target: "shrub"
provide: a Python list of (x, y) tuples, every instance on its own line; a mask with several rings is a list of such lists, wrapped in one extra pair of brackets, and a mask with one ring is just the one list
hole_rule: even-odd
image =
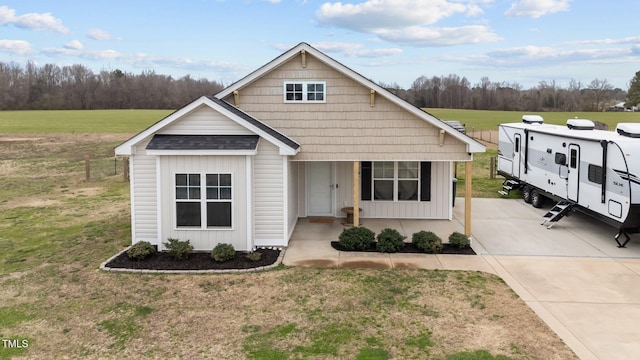
[(401, 235), (397, 230), (388, 228), (384, 228), (377, 236), (377, 242), (376, 247), (379, 252), (394, 253), (398, 251), (404, 247), (404, 240), (406, 237)]
[(417, 248), (426, 253), (431, 253), (435, 254), (441, 251), (443, 247), (441, 239), (437, 235), (432, 232), (428, 231), (420, 231), (413, 234), (412, 237), (412, 242)]
[(253, 253), (248, 253), (246, 256), (246, 258), (253, 262), (257, 262), (260, 261), (262, 254), (263, 253), (257, 252), (251, 252)]
[(465, 235), (456, 231), (449, 236), (449, 243), (453, 246), (460, 249), (469, 248), (470, 246), (470, 242), (469, 238)]
[(193, 246), (191, 245), (189, 240), (183, 241), (178, 240), (180, 239), (168, 238), (168, 242), (164, 244), (168, 251), (170, 255), (179, 260), (187, 259), (189, 255), (193, 250)]
[(156, 248), (150, 242), (144, 241), (139, 241), (133, 245), (127, 250), (127, 254), (129, 258), (137, 260), (142, 260), (156, 253)]
[(347, 250), (364, 250), (370, 248), (375, 242), (375, 233), (367, 228), (363, 227), (351, 227), (343, 230), (339, 237), (339, 244)]
[(231, 260), (235, 258), (235, 250), (232, 244), (218, 243), (213, 249), (211, 253), (211, 257), (217, 262), (223, 262)]

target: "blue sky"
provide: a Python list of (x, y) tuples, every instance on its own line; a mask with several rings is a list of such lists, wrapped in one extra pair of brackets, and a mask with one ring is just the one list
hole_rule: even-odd
[(51, 63), (59, 65), (83, 64), (95, 72), (118, 69), (135, 73), (150, 70), (177, 78), (189, 74), (193, 77), (221, 81), (226, 85), (238, 80), (300, 42), (306, 42), (375, 82), (395, 83), (407, 89), (418, 76), (445, 76), (452, 74), (467, 78), (473, 86), (486, 76), (493, 82), (518, 83), (527, 89), (544, 81), (566, 87), (572, 79), (587, 85), (594, 79), (606, 80), (615, 87), (627, 90), (629, 82), (640, 68), (640, 32), (637, 2), (629, 0), (602, 1), (588, 0), (382, 0), (334, 1), (290, 0), (55, 0), (0, 1), (0, 61), (25, 65), (28, 60), (40, 65)]

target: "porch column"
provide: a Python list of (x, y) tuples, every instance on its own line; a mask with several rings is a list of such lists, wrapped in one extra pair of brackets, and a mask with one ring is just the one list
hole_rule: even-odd
[(359, 224), (359, 209), (360, 177), (359, 171), (360, 163), (359, 161), (354, 161), (353, 164), (353, 226), (358, 228)]
[(471, 234), (471, 210), (472, 188), (472, 161), (466, 161), (465, 164), (465, 219), (464, 223), (465, 231), (465, 235), (470, 238)]

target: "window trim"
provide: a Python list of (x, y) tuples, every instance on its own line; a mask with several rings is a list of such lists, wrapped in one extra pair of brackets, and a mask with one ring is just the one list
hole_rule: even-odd
[[(327, 90), (326, 81), (308, 80), (301, 81), (299, 80), (285, 80), (283, 84), (283, 99), (284, 103), (326, 103), (327, 95)], [(287, 100), (287, 84), (302, 84), (302, 90), (303, 100)], [(308, 85), (316, 85), (321, 83), (323, 86), (323, 100), (308, 100)]]
[[(172, 201), (173, 205), (173, 227), (175, 231), (194, 230), (203, 231), (212, 230), (219, 230), (223, 231), (228, 230), (234, 230), (235, 222), (234, 210), (235, 194), (234, 175), (231, 171), (208, 172), (186, 171), (174, 172), (173, 177), (172, 189), (173, 195)], [(231, 199), (207, 199), (207, 186), (206, 181), (207, 175), (228, 175), (231, 177), (230, 181)], [(200, 199), (177, 199), (177, 176), (182, 174), (191, 175), (200, 175)], [(230, 203), (230, 210), (231, 224), (228, 226), (208, 226), (207, 223), (207, 205), (212, 202), (223, 203)], [(178, 218), (177, 202), (191, 202), (200, 204), (200, 226), (178, 226)]]
[[(411, 203), (420, 202), (424, 202), (421, 195), (422, 189), (421, 183), (422, 179), (422, 167), (420, 161), (371, 161), (371, 193), (370, 200), (365, 201), (382, 202), (406, 202)], [(375, 198), (375, 180), (382, 181), (387, 181), (392, 180), (393, 184), (393, 199), (388, 200), (378, 199)], [(416, 200), (400, 200), (398, 196), (399, 194), (399, 181), (415, 181), (417, 185)], [(411, 162), (417, 164), (417, 178), (399, 178), (399, 162)], [(375, 163), (393, 163), (393, 178), (375, 178)]]

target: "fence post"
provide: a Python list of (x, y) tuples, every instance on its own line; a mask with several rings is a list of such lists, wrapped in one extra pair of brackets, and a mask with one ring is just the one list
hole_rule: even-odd
[(495, 179), (495, 157), (490, 157), (490, 179)]
[(124, 181), (128, 181), (129, 179), (129, 157), (125, 157), (123, 160), (123, 179)]
[(85, 155), (85, 179), (88, 183), (90, 180), (90, 159), (89, 155)]

